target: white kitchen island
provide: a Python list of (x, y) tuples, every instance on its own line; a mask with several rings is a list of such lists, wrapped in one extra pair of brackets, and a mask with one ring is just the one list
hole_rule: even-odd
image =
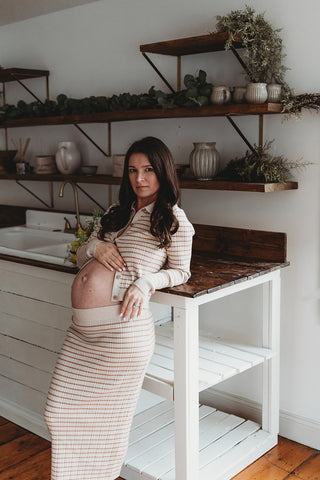
[[(121, 474), (125, 480), (228, 480), (276, 444), (278, 431), (279, 399), (279, 337), (280, 315), (280, 268), (287, 265), (283, 254), (270, 253), (270, 247), (263, 248), (269, 258), (256, 261), (251, 258), (208, 258), (206, 251), (201, 250), (196, 235), (191, 279), (187, 284), (155, 293), (151, 301), (162, 306), (163, 323), (156, 324), (156, 342), (155, 351), (148, 368), (143, 387), (158, 396), (156, 401), (147, 395), (134, 418), (128, 450)], [(70, 322), (70, 287), (74, 277), (71, 272), (45, 268), (39, 264), (29, 265), (3, 256), (0, 262), (0, 309), (1, 313), (0, 342), (1, 355), (0, 370), (0, 414), (37, 434), (48, 437), (43, 418), (43, 409), (52, 371), (67, 328)], [(260, 285), (263, 289), (262, 342), (258, 345), (252, 345), (215, 337), (212, 331), (199, 331), (200, 306)], [(199, 392), (258, 365), (262, 364), (263, 386), (262, 417), (259, 423), (217, 410), (213, 406), (199, 405)], [(243, 251), (250, 251), (251, 234), (230, 228), (239, 232), (243, 238)], [(198, 236), (202, 242), (204, 250), (208, 250), (208, 234), (204, 242), (202, 230)], [(172, 321), (167, 319), (168, 306), (173, 308)], [(242, 241), (238, 239), (236, 243), (238, 251)], [(255, 245), (251, 250), (256, 256)], [(253, 244), (258, 244), (256, 235)]]

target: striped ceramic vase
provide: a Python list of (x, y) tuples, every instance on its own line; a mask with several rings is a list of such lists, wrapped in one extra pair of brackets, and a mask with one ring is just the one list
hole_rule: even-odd
[(193, 143), (194, 147), (190, 155), (190, 169), (192, 174), (196, 179), (201, 180), (210, 180), (215, 176), (218, 171), (219, 165), (219, 154), (215, 147), (216, 142), (201, 142), (199, 143)]

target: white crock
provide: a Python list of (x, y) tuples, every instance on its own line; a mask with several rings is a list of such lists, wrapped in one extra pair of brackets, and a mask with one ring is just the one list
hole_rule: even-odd
[(246, 90), (245, 97), (248, 103), (253, 104), (261, 104), (265, 103), (268, 97), (268, 91), (267, 93), (266, 83), (248, 83), (247, 86)]
[(58, 149), (55, 156), (56, 160), (57, 167), (60, 173), (65, 174), (71, 174), (75, 172), (80, 167), (81, 163), (81, 158), (80, 153), (75, 143), (67, 141), (65, 142), (60, 142), (58, 145)]

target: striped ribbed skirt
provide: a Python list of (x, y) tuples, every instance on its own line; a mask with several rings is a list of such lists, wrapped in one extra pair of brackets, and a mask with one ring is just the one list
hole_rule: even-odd
[(126, 322), (119, 316), (120, 305), (114, 306), (85, 309), (73, 309), (73, 317), (53, 374), (45, 411), (45, 416), (52, 442), (52, 480), (113, 480), (119, 476), (122, 464), (127, 450), (130, 428), (146, 369), (154, 349), (154, 325), (152, 315), (149, 309), (144, 309), (138, 319)]

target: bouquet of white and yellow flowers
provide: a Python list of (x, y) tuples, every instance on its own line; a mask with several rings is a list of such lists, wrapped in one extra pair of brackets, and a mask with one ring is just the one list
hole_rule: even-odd
[(86, 223), (85, 229), (81, 228), (74, 234), (75, 239), (68, 245), (66, 259), (68, 261), (77, 266), (76, 255), (77, 251), (80, 246), (87, 241), (99, 223), (100, 219), (102, 215), (100, 211), (96, 209), (93, 212), (92, 219)]

